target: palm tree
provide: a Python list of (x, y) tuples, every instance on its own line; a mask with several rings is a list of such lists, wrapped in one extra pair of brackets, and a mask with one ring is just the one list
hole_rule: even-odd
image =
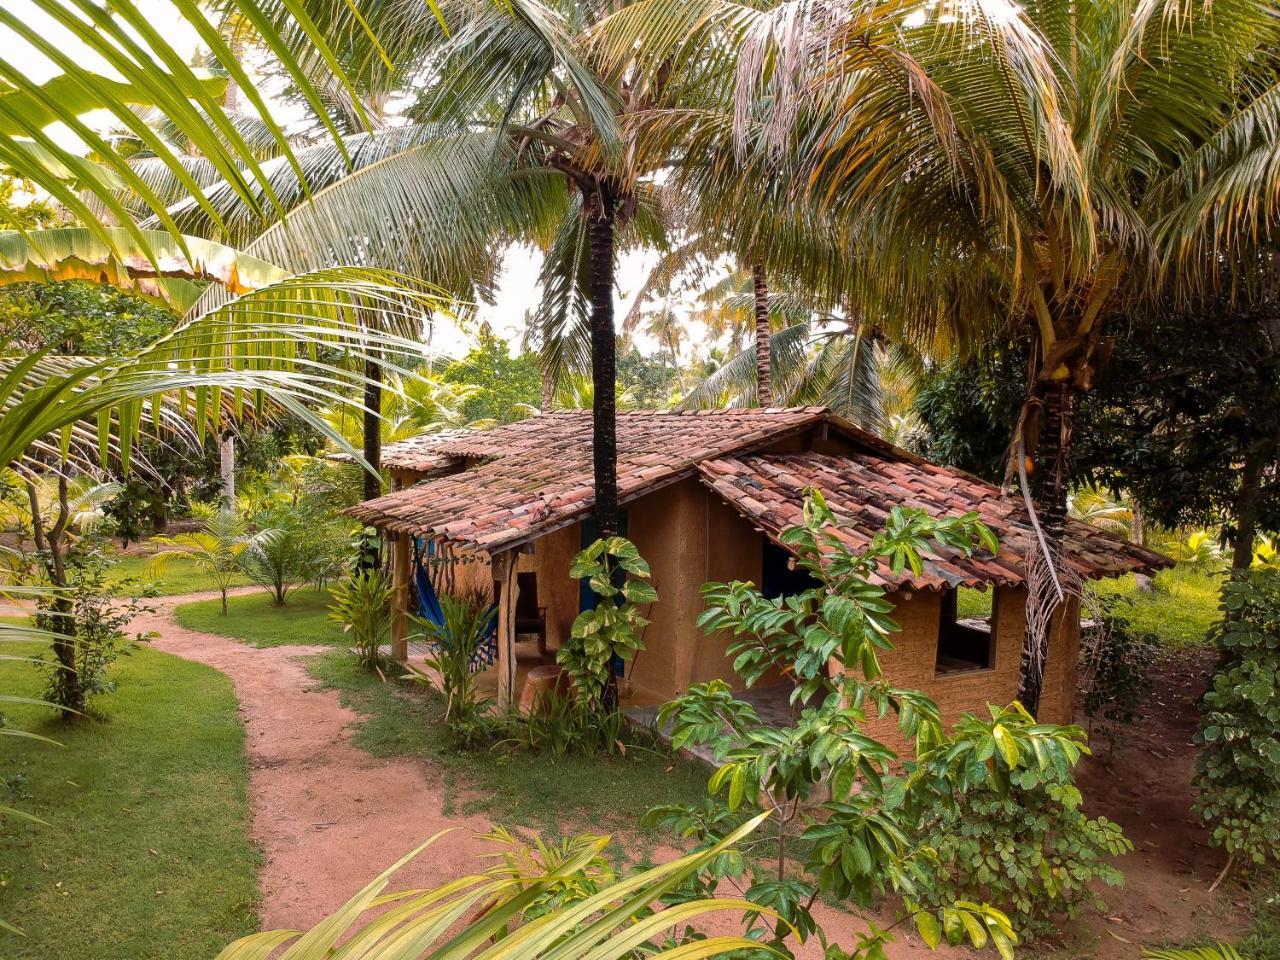
[(1280, 26), (1263, 0), (1189, 7), (1169, 0), (1080, 6), (1067, 0), (1038, 0), (1020, 5), (984, 0), (949, 5), (872, 3), (849, 10), (813, 1), (763, 11), (719, 0), (693, 5), (651, 0), (615, 14), (616, 49), (633, 46), (625, 55), (651, 69), (711, 49), (715, 64), (701, 68), (723, 78), (720, 103), (660, 121), (669, 139), (720, 138), (729, 121), (741, 146), (791, 163), (796, 203), (817, 205), (824, 217), (841, 224), (854, 249), (874, 251), (876, 270), (864, 280), (874, 301), (895, 304), (908, 330), (951, 330), (971, 341), (1020, 326), (1035, 335), (1038, 352), (1011, 458), (1038, 498), (1044, 557), (1033, 567), (1024, 698), (1030, 708), (1038, 706), (1047, 625), (1070, 586), (1061, 563), (1074, 405), (1107, 348), (1106, 319), (1124, 299), (1145, 297), (1168, 282), (1193, 295), (1226, 260), (1248, 261), (1254, 236), (1276, 214), (1280, 169), (1267, 162), (1280, 93), (1271, 56)]
[[(122, 229), (132, 250), (158, 262), (133, 214), (119, 196), (124, 189), (158, 217), (159, 225), (182, 245), (182, 232), (166, 211), (170, 199), (155, 188), (161, 166), (214, 221), (222, 221), (187, 160), (169, 148), (144, 114), (153, 109), (163, 116), (174, 140), (189, 143), (207, 166), (207, 183), (215, 178), (255, 213), (280, 209), (275, 190), (259, 159), (265, 141), (273, 141), (285, 163), (293, 163), (292, 148), (259, 91), (245, 73), (208, 12), (193, 3), (177, 8), (228, 74), (214, 78), (189, 66), (135, 4), (112, 1), (92, 9), (72, 0), (41, 0), (39, 7), (53, 27), (37, 27), (11, 8), (0, 9), (0, 24), (17, 38), (17, 55), (0, 64), (0, 160), (16, 177), (34, 182), (105, 245), (120, 242), (108, 229), (113, 224)], [(328, 137), (337, 139), (338, 127), (323, 111), (324, 98), (313, 77), (323, 72), (328, 91), (350, 91), (351, 82), (324, 36), (292, 0), (269, 0), (265, 3), (230, 0), (220, 12), (254, 22), (272, 34), (275, 63), (302, 98), (314, 108)], [(134, 169), (84, 117), (101, 112), (155, 153), (152, 176)], [(222, 103), (231, 82), (262, 120), (250, 131), (227, 114)], [(98, 162), (92, 162), (47, 132), (55, 123), (64, 123)], [(35, 82), (15, 64), (40, 63), (57, 72), (44, 83)], [(107, 63), (117, 76), (108, 77), (94, 71), (92, 64)], [(357, 110), (356, 119), (364, 125), (368, 118)]]
[[(295, 277), (213, 243), (192, 241), (185, 246), (209, 252), (209, 263), (193, 269), (177, 250), (159, 260), (166, 275), (155, 289), (165, 291), (173, 274), (184, 280), (221, 273), (211, 266), (227, 265), (228, 285), (239, 289), (252, 278), (257, 287), (206, 311), (202, 298), (173, 332), (137, 351), (110, 358), (67, 357), (42, 354), (0, 359), (0, 462), (27, 480), (33, 518), (43, 517), (36, 484), (47, 473), (55, 479), (57, 509), (49, 525), (37, 524), (36, 534), (47, 581), (55, 590), (67, 587), (67, 541), (73, 510), (69, 476), (78, 466), (99, 465), (130, 472), (136, 442), (148, 433), (195, 440), (250, 411), (262, 412), (268, 405), (288, 411), (342, 446), (342, 440), (306, 404), (333, 403), (343, 389), (361, 383), (359, 376), (315, 357), (306, 348), (343, 351), (361, 360), (375, 351), (384, 358), (416, 353), (417, 345), (391, 336), (378, 337), (353, 319), (362, 312), (417, 314), (437, 301), (430, 292), (413, 289), (379, 271), (333, 270)], [(92, 267), (107, 279), (117, 273), (128, 287), (154, 279), (156, 263), (146, 256), (119, 257), (111, 251), (129, 242), (107, 230), (107, 245), (85, 231), (51, 230), (16, 236), (0, 233), (0, 248), (9, 254), (0, 282), (28, 279), (35, 267), (58, 276)], [(58, 592), (50, 602), (65, 701), (59, 705), (71, 714), (84, 710), (84, 691), (76, 673), (74, 628), (67, 595)], [(167, 235), (142, 234), (152, 253), (178, 243)], [(29, 262), (20, 266), (23, 249)]]
[(148, 569), (149, 576), (162, 577), (171, 561), (180, 560), (191, 563), (211, 580), (220, 593), (222, 615), (228, 614), (228, 592), (241, 570), (241, 559), (252, 539), (243, 518), (236, 514), (220, 511), (205, 520), (198, 531), (154, 538), (154, 542), (165, 547), (152, 555)]
[[(256, 254), (299, 270), (302, 256), (345, 259), (353, 251), (362, 261), (404, 268), (410, 257), (426, 268), (409, 271), (453, 290), (442, 274), (473, 280), (493, 258), (495, 237), (529, 236), (549, 246), (548, 273), (559, 272), (559, 286), (547, 281), (543, 316), (587, 320), (593, 378), (596, 515), (603, 535), (617, 529), (613, 291), (617, 233), (622, 226), (650, 231), (660, 219), (640, 167), (629, 163), (618, 118), (643, 91), (626, 89), (619, 78), (598, 76), (579, 56), (583, 40), (605, 11), (596, 4), (574, 3), (555, 10), (527, 0), (498, 4), (482, 0), (446, 4), (450, 32), (399, 5), (385, 5), (357, 16), (340, 5), (314, 4), (308, 8), (326, 35), (351, 38), (340, 57), (396, 77), (431, 78), (417, 93), (416, 125), (369, 138), (367, 166), (330, 173), (327, 187), (248, 247)], [(205, 217), (194, 199), (174, 213), (187, 230), (204, 231), (183, 216)], [(391, 67), (381, 66), (366, 29), (383, 41)], [(323, 175), (335, 166), (322, 152), (306, 164)], [(238, 208), (244, 201), (228, 192), (228, 207)]]

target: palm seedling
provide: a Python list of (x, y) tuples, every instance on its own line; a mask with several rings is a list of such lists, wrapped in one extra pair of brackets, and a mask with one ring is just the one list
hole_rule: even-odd
[(164, 548), (152, 555), (148, 568), (149, 576), (160, 578), (173, 561), (188, 562), (206, 576), (220, 593), (222, 615), (228, 614), (228, 592), (241, 574), (243, 556), (253, 540), (242, 517), (227, 511), (219, 511), (203, 521), (199, 530), (170, 536), (156, 536), (153, 541)]

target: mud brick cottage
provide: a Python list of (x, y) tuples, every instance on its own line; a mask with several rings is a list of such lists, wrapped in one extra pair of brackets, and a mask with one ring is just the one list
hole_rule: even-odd
[[(1033, 534), (1022, 500), (963, 473), (934, 465), (815, 407), (687, 412), (630, 411), (618, 414), (618, 479), (627, 535), (650, 563), (658, 596), (643, 638), (646, 648), (630, 665), (626, 693), (631, 704), (651, 704), (678, 694), (694, 682), (734, 677), (724, 653), (728, 638), (705, 635), (694, 623), (703, 606), (698, 589), (707, 581), (753, 580), (768, 595), (784, 595), (800, 583), (778, 534), (799, 521), (806, 489), (819, 488), (842, 522), (842, 537), (857, 548), (879, 530), (893, 505), (921, 508), (935, 517), (975, 511), (1000, 539), (1000, 553), (967, 557), (945, 549), (926, 557), (922, 576), (882, 574), (903, 629), (881, 661), (891, 682), (924, 690), (939, 702), (945, 719), (1016, 698), (1025, 618), (1024, 560)], [(586, 410), (548, 413), (486, 431), (465, 431), (425, 436), (387, 446), (383, 458), (394, 479), (394, 492), (356, 506), (350, 514), (380, 531), (392, 544), (397, 609), (393, 624), (393, 655), (408, 656), (406, 612), (424, 602), (423, 592), (446, 591), (460, 582), (494, 584), (498, 610), (492, 673), (499, 707), (512, 703), (529, 668), (553, 660), (589, 593), (568, 575), (571, 558), (595, 537), (592, 524), (591, 414)], [(1114, 576), (1170, 566), (1168, 559), (1084, 523), (1068, 522), (1067, 560), (1084, 579)], [(1071, 600), (1052, 626), (1041, 715), (1048, 722), (1069, 722), (1074, 708), (1080, 611)], [(993, 590), (990, 619), (958, 622), (957, 589)]]

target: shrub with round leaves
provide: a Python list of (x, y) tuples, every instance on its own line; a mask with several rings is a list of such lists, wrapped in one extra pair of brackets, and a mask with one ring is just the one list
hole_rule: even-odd
[(1196, 809), (1212, 826), (1211, 842), (1228, 852), (1228, 870), (1234, 862), (1245, 861), (1258, 866), (1280, 863), (1280, 572), (1270, 567), (1237, 572), (1221, 589), (1222, 621), (1211, 633), (1220, 655), (1212, 686), (1203, 699), (1203, 719), (1197, 738), (1202, 745), (1194, 782), (1200, 792)]

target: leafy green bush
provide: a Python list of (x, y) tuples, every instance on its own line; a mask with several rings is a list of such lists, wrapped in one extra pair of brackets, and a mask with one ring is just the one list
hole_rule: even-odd
[(390, 632), (393, 588), (389, 577), (379, 569), (357, 570), (350, 578), (338, 582), (331, 590), (330, 619), (340, 624), (351, 637), (358, 661), (367, 669), (380, 669), (383, 659), (380, 649)]
[[(96, 534), (83, 538), (68, 555), (66, 566), (68, 585), (65, 592), (41, 598), (35, 620), (38, 628), (67, 637), (71, 645), (75, 670), (71, 671), (57, 658), (50, 656), (45, 659), (48, 680), (46, 700), (65, 706), (78, 699), (115, 692), (115, 683), (108, 675), (111, 665), (137, 644), (151, 638), (143, 633), (130, 634), (127, 628), (135, 616), (153, 609), (141, 599), (151, 595), (148, 589), (129, 581), (110, 582), (109, 572), (112, 562), (105, 552), (103, 539)], [(58, 608), (60, 595), (66, 611)], [(67, 689), (74, 683), (76, 690)]]
[[(804, 502), (804, 523), (781, 534), (816, 586), (786, 598), (767, 598), (751, 583), (708, 584), (702, 589), (709, 605), (699, 621), (705, 630), (730, 634), (729, 655), (748, 686), (778, 671), (794, 678), (793, 703), (807, 704), (789, 727), (766, 725), (752, 705), (736, 699), (725, 681), (697, 685), (659, 711), (659, 726), (669, 731), (674, 746), (711, 745), (718, 765), (708, 785), (712, 798), (702, 807), (671, 805), (650, 810), (647, 820), (673, 826), (705, 849), (763, 810), (772, 811), (770, 848), (754, 843), (743, 851), (770, 855), (770, 866), (740, 855), (715, 858), (683, 893), (704, 896), (727, 880), (745, 889), (747, 899), (780, 915), (802, 940), (815, 934), (829, 956), (849, 956), (839, 945), (827, 943), (810, 910), (819, 894), (867, 906), (892, 891), (927, 942), (992, 944), (1007, 958), (1018, 938), (1000, 907), (931, 893), (927, 851), (912, 834), (921, 807), (954, 802), (953, 784), (978, 776), (943, 733), (937, 706), (919, 691), (895, 689), (884, 680), (876, 652), (892, 647), (889, 638), (897, 629), (885, 588), (869, 580), (882, 561), (896, 571), (921, 569), (920, 553), (931, 541), (968, 553), (981, 545), (994, 549), (995, 539), (974, 514), (934, 521), (919, 511), (894, 508), (885, 527), (862, 552), (853, 552), (834, 530), (837, 520), (819, 493)], [(892, 713), (922, 758), (941, 745), (936, 762), (910, 777), (889, 776), (896, 753), (863, 729), (867, 721)], [(1063, 735), (1054, 726), (1036, 729), (1039, 747), (1016, 750), (1015, 761), (1054, 754)], [(879, 956), (893, 935), (872, 923), (859, 939), (856, 955)], [(785, 928), (754, 925), (747, 932), (781, 952), (792, 953)], [(808, 854), (800, 872), (787, 856), (794, 848)], [(1030, 738), (1031, 732), (1015, 728), (999, 736)], [(943, 761), (961, 756), (951, 768)]]
[[(1019, 704), (992, 708), (988, 721), (967, 714), (950, 732), (943, 729), (936, 703), (919, 691), (893, 688), (883, 676), (877, 656), (898, 629), (885, 588), (869, 580), (882, 563), (896, 571), (921, 569), (921, 554), (932, 542), (966, 553), (998, 545), (974, 514), (935, 521), (920, 511), (897, 508), (863, 552), (852, 552), (833, 528), (839, 523), (819, 493), (805, 502), (803, 524), (781, 534), (816, 586), (786, 598), (765, 598), (752, 583), (707, 584), (703, 628), (730, 634), (729, 654), (747, 686), (779, 672), (794, 679), (793, 703), (805, 704), (789, 727), (766, 725), (751, 704), (736, 699), (724, 680), (698, 685), (660, 710), (659, 721), (676, 746), (710, 745), (718, 766), (708, 785), (713, 798), (702, 808), (672, 805), (650, 811), (649, 817), (709, 845), (761, 810), (772, 810), (772, 868), (741, 857), (716, 859), (689, 893), (706, 893), (727, 878), (746, 887), (746, 898), (776, 911), (798, 931), (823, 936), (809, 910), (820, 893), (865, 907), (893, 892), (926, 942), (992, 944), (1007, 958), (1020, 935), (1041, 933), (1052, 911), (1073, 911), (1093, 878), (1117, 883), (1121, 876), (1102, 859), (1130, 847), (1113, 824), (1085, 819), (1072, 778), (1074, 765), (1086, 750), (1083, 729), (1036, 723)], [(866, 722), (892, 714), (915, 753), (898, 774), (889, 773), (899, 759), (888, 746), (865, 731)], [(867, 956), (876, 955), (892, 935), (873, 924), (857, 945)], [(802, 874), (787, 859), (793, 847), (807, 854)], [(759, 929), (755, 933), (782, 951), (787, 947)]]
[(1104, 911), (1106, 903), (1089, 888), (1096, 880), (1115, 887), (1123, 884), (1123, 874), (1105, 859), (1133, 849), (1117, 825), (1104, 818), (1090, 819), (1081, 811), (1081, 793), (1074, 784), (1072, 769), (1085, 748), (1083, 730), (1065, 726), (1052, 735), (1016, 704), (1008, 709), (990, 708), (991, 721), (967, 715), (954, 729), (948, 742), (922, 756), (913, 771), (933, 786), (910, 797), (912, 832), (931, 852), (922, 859), (931, 881), (918, 887), (924, 903), (936, 906), (960, 899), (996, 903), (1009, 913), (1020, 935), (1030, 939), (1053, 932), (1059, 912), (1073, 918), (1086, 903)]
[(1280, 571), (1262, 567), (1235, 573), (1223, 586), (1221, 596), (1222, 621), (1212, 633), (1220, 654), (1212, 686), (1203, 699), (1203, 722), (1196, 738), (1202, 745), (1194, 781), (1200, 792), (1196, 806), (1200, 814), (1213, 825), (1211, 842), (1228, 853), (1224, 877), (1238, 860), (1259, 866), (1280, 863)]

